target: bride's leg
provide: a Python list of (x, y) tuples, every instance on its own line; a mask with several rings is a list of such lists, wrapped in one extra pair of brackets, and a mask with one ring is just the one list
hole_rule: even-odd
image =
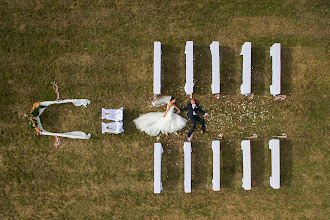
[(168, 132), (165, 132), (165, 134), (168, 138), (169, 137)]
[(174, 135), (178, 135), (178, 132), (176, 131), (175, 130)]

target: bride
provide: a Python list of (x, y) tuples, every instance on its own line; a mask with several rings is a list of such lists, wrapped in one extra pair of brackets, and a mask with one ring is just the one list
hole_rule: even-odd
[(161, 106), (167, 104), (167, 108), (165, 112), (152, 112), (145, 114), (141, 115), (133, 121), (138, 129), (146, 133), (151, 136), (157, 136), (160, 132), (168, 135), (168, 133), (173, 133), (177, 134), (177, 131), (181, 130), (182, 128), (186, 126), (187, 120), (174, 112), (174, 107), (180, 113), (179, 108), (175, 104), (176, 100), (175, 97), (166, 96), (152, 102), (152, 105), (156, 107)]

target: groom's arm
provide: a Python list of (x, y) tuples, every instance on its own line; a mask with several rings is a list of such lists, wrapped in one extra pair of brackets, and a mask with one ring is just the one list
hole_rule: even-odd
[(199, 112), (201, 112), (203, 115), (208, 114), (204, 111), (198, 106), (198, 108), (197, 108)]
[(180, 109), (181, 112), (188, 110), (188, 105), (185, 107)]

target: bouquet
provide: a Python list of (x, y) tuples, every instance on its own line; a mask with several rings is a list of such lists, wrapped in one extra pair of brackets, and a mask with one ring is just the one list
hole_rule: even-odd
[(38, 125), (37, 122), (36, 117), (38, 117), (39, 113), (39, 109), (44, 108), (45, 108), (45, 106), (41, 106), (40, 103), (41, 102), (35, 102), (33, 105), (32, 110), (30, 110), (29, 115), (25, 114), (25, 118), (26, 117), (31, 129), (35, 129), (36, 130), (38, 135), (40, 135), (40, 131), (41, 132), (43, 131), (39, 129), (37, 125)]

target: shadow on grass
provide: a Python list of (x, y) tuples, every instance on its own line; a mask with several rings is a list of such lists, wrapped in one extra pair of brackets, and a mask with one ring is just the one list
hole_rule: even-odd
[(252, 92), (256, 95), (265, 95), (265, 69), (267, 52), (266, 48), (257, 47), (253, 47), (252, 50), (252, 58), (251, 63), (252, 61), (251, 67), (252, 65), (251, 76), (251, 82)]
[(162, 180), (163, 188), (167, 190), (172, 191), (178, 190), (179, 185), (177, 184), (180, 184), (180, 179), (181, 173), (180, 166), (182, 158), (182, 154), (180, 152), (179, 147), (183, 147), (181, 145), (175, 144), (165, 144), (164, 142), (163, 146), (164, 152), (162, 156)]
[(239, 81), (240, 77), (239, 77), (241, 73), (234, 67), (238, 66), (236, 64), (236, 55), (234, 48), (220, 46), (220, 74), (221, 94), (224, 95), (232, 95), (238, 93), (240, 85)]
[(283, 186), (291, 186), (292, 182), (292, 170), (293, 166), (292, 143), (290, 140), (284, 139), (283, 141), (281, 138), (280, 143), (280, 185)]
[(252, 187), (259, 187), (264, 186), (265, 180), (265, 144), (264, 140), (253, 140), (251, 146), (251, 158), (253, 158), (251, 161), (251, 175)]
[(123, 127), (125, 132), (128, 133), (136, 133), (137, 131), (137, 129), (133, 120), (139, 117), (142, 112), (137, 108), (129, 109), (131, 108), (125, 108), (124, 111), (124, 120)]
[(292, 64), (293, 60), (292, 55), (292, 49), (290, 48), (282, 48), (281, 53), (281, 94), (285, 95), (290, 96), (292, 92)]
[(180, 71), (180, 65), (179, 63), (181, 58), (180, 56), (182, 48), (178, 47), (174, 47), (163, 45), (162, 48), (162, 60), (161, 67), (162, 65), (161, 76), (161, 85), (162, 83), (161, 90), (162, 94), (166, 94), (168, 95), (170, 94), (174, 96), (173, 91), (178, 90), (178, 83), (180, 78), (180, 74), (182, 74)]
[(231, 142), (222, 139), (221, 144), (221, 158), (220, 160), (221, 164), (220, 169), (221, 169), (220, 173), (221, 173), (220, 177), (221, 187), (224, 188), (228, 188), (233, 187), (235, 178), (236, 170), (236, 159), (237, 157), (235, 148)]
[(212, 155), (210, 145), (209, 143), (193, 143), (192, 146), (192, 188), (197, 189), (205, 189), (207, 188), (207, 184), (209, 180), (209, 174), (212, 173), (212, 165), (210, 165), (209, 160), (213, 160), (209, 156)]
[(61, 127), (64, 120), (65, 122), (65, 117), (67, 117), (67, 115), (71, 115), (75, 110), (77, 110), (75, 106), (70, 103), (64, 103), (66, 104), (56, 105), (52, 105), (48, 106), (40, 116), (40, 121), (41, 119), (42, 126), (46, 131), (53, 132), (59, 132), (59, 133), (64, 132), (68, 132), (71, 130), (66, 130), (70, 128), (67, 128), (65, 131), (61, 130)]
[(194, 82), (195, 84), (194, 89), (194, 93), (197, 94), (209, 94), (211, 93), (212, 73), (212, 59), (211, 52), (209, 46), (194, 46)]

